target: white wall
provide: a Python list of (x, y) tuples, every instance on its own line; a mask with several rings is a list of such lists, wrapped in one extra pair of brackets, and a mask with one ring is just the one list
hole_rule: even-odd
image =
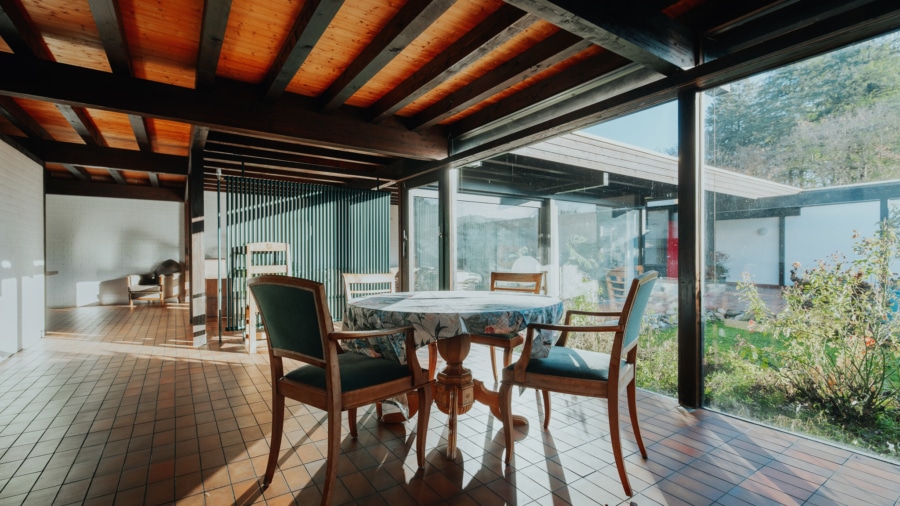
[(123, 304), (128, 302), (125, 281), (125, 275), (147, 273), (162, 260), (173, 259), (183, 262), (184, 240), (183, 203), (125, 199), (48, 195), (47, 200), (47, 307), (66, 307), (105, 304)]
[(0, 187), (0, 321), (2, 325), (0, 332), (0, 359), (34, 344), (43, 336), (45, 329), (44, 305), (45, 299), (44, 276), (44, 207), (43, 168), (4, 142), (0, 141), (0, 179), (3, 183)]
[(802, 208), (799, 216), (787, 217), (785, 225), (786, 242), (785, 249), (785, 279), (788, 281), (792, 262), (801, 262), (801, 270), (813, 268), (818, 260), (828, 259), (834, 252), (839, 252), (851, 259), (857, 258), (852, 248), (856, 241), (852, 238), (855, 230), (863, 237), (872, 237), (876, 231), (880, 215), (880, 203), (875, 201), (850, 204), (828, 205)]
[(717, 250), (728, 255), (728, 259), (724, 264), (729, 271), (725, 281), (740, 281), (744, 272), (751, 274), (753, 283), (778, 285), (779, 281), (778, 271), (779, 259), (779, 231), (778, 218), (762, 218), (758, 219), (724, 220), (715, 223), (715, 238)]

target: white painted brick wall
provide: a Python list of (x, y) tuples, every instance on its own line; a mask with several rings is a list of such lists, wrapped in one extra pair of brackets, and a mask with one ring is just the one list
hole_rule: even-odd
[(125, 199), (47, 195), (47, 272), (54, 273), (47, 278), (47, 307), (67, 307), (102, 304), (128, 304), (125, 275), (146, 273), (159, 263), (167, 259), (184, 260), (184, 207), (183, 203)]
[(4, 142), (0, 141), (0, 204), (0, 323), (0, 359), (36, 343), (44, 335), (44, 304), (45, 300), (44, 279), (44, 231), (43, 168)]

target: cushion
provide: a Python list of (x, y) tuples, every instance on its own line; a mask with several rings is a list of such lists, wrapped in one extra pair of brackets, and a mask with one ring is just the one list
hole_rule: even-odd
[[(338, 355), (342, 392), (351, 391), (375, 385), (410, 376), (409, 366), (388, 359), (374, 358), (355, 353), (344, 353)], [(322, 389), (326, 389), (326, 380), (325, 369), (310, 365), (304, 365), (286, 374), (285, 378)]]
[[(608, 381), (610, 356), (609, 354), (580, 350), (558, 346), (553, 346), (547, 358), (533, 358), (529, 361), (526, 372), (531, 373), (581, 379), (604, 381)], [(512, 368), (516, 365), (512, 363), (508, 368)]]

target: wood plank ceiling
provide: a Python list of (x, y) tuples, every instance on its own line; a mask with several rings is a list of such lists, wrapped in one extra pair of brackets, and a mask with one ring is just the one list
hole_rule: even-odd
[(468, 164), (540, 140), (675, 98), (680, 91), (707, 88), (900, 27), (900, 4), (894, 0), (634, 0), (626, 2), (598, 2), (589, 0), (179, 0), (0, 0), (0, 135), (46, 166), (49, 193), (183, 200), (189, 166), (204, 172), (205, 187), (213, 189), (217, 172), (366, 188), (396, 189), (398, 183), (447, 166)]

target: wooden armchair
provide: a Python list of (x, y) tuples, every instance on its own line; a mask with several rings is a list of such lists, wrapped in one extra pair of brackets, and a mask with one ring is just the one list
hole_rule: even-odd
[[(268, 349), (271, 372), (273, 401), (272, 440), (263, 486), (267, 487), (272, 481), (278, 462), (284, 420), (285, 396), (326, 411), (328, 436), (326, 472), (322, 500), (323, 505), (331, 504), (338, 465), (336, 461), (340, 453), (342, 411), (347, 411), (351, 437), (357, 437), (356, 411), (358, 407), (391, 397), (412, 392), (418, 393), (418, 421), (416, 447), (418, 466), (425, 467), (425, 443), (432, 402), (432, 379), (419, 367), (415, 353), (414, 332), (412, 326), (372, 331), (335, 332), (328, 309), (324, 284), (289, 276), (264, 275), (249, 280), (248, 285), (260, 310), (269, 343)], [(339, 344), (341, 340), (366, 338), (405, 333), (408, 364), (352, 353), (343, 353)], [(295, 369), (285, 372), (283, 357), (306, 363)]]
[(607, 270), (606, 281), (608, 301), (610, 310), (618, 308), (625, 301), (633, 278), (643, 273), (643, 266), (639, 265), (632, 270), (627, 269), (623, 266), (615, 267)]
[[(536, 273), (491, 272), (490, 287), (491, 291), (510, 291), (539, 294), (541, 292), (544, 273), (540, 272)], [(488, 345), (490, 350), (491, 365), (495, 383), (498, 379), (495, 352), (495, 347), (502, 348), (504, 353), (503, 358), (504, 367), (510, 365), (512, 357), (512, 350), (524, 342), (524, 337), (518, 334), (511, 335), (471, 335), (471, 342), (479, 344)]]
[[(647, 453), (641, 437), (637, 414), (635, 376), (638, 340), (642, 318), (657, 276), (657, 271), (651, 271), (632, 280), (623, 309), (618, 312), (567, 311), (564, 325), (542, 324), (529, 324), (523, 351), (516, 363), (505, 368), (499, 393), (501, 418), (503, 423), (506, 447), (505, 463), (509, 464), (514, 451), (513, 420), (511, 409), (511, 398), (514, 387), (528, 387), (542, 390), (544, 403), (544, 429), (548, 430), (551, 412), (549, 391), (607, 399), (611, 442), (618, 473), (626, 494), (632, 496), (632, 489), (624, 466), (618, 417), (619, 395), (626, 392), (632, 427), (641, 455), (646, 459)], [(566, 344), (569, 332), (615, 332), (614, 340), (609, 354), (568, 348)], [(531, 359), (531, 348), (536, 330), (560, 331), (561, 335), (547, 358)], [(590, 325), (571, 325), (574, 315), (601, 318), (617, 317), (617, 322), (600, 322)]]

